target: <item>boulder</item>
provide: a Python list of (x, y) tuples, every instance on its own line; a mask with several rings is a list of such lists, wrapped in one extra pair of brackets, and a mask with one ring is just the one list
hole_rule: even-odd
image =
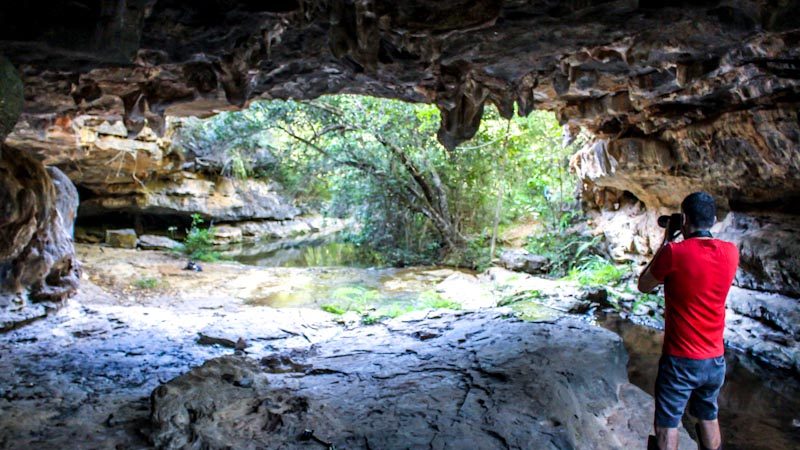
[(117, 229), (115, 230), (106, 230), (105, 239), (105, 243), (111, 247), (132, 249), (136, 248), (138, 239), (137, 236), (136, 231), (132, 229)]
[(174, 240), (164, 236), (146, 234), (138, 237), (138, 247), (147, 250), (172, 250), (180, 248), (182, 244)]
[(775, 292), (796, 297), (800, 297), (800, 242), (797, 238), (797, 234), (800, 229), (800, 216), (776, 213), (748, 213), (732, 212), (716, 227), (717, 237), (733, 242), (738, 246), (740, 254), (740, 263), (735, 282), (737, 286), (748, 289)]
[(512, 249), (503, 251), (500, 256), (500, 264), (507, 269), (532, 274), (541, 274), (546, 272), (549, 265), (549, 259), (543, 256), (533, 254), (523, 249)]
[[(732, 287), (727, 299), (726, 306), (735, 313), (752, 318), (761, 322), (773, 330), (784, 334), (787, 341), (800, 341), (800, 299), (787, 297), (782, 295)], [(795, 343), (800, 347), (800, 342)]]
[(439, 293), (442, 297), (458, 303), (462, 308), (469, 309), (475, 309), (496, 306), (497, 300), (494, 295), (480, 280), (477, 276), (471, 274), (460, 272), (456, 272), (446, 277), (442, 282), (435, 286), (435, 292)]

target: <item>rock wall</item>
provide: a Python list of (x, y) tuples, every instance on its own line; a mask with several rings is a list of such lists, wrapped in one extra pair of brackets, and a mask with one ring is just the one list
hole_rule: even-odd
[(151, 128), (145, 126), (135, 133), (128, 129), (123, 118), (123, 111), (104, 111), (92, 110), (73, 118), (66, 114), (43, 130), (36, 128), (36, 118), (29, 114), (23, 117), (7, 140), (6, 145), (35, 155), (47, 165), (60, 168), (85, 194), (79, 210), (80, 217), (101, 217), (110, 213), (127, 213), (131, 215), (180, 216), (187, 218), (195, 213), (217, 221), (268, 220), (287, 220), (301, 213), (282, 193), (280, 186), (267, 180), (237, 180), (219, 176), (222, 162), (213, 160), (213, 155), (198, 155), (172, 142), (181, 128), (180, 118), (167, 117), (168, 124), (162, 137), (157, 136)]
[(8, 148), (3, 148), (0, 152), (0, 202), (3, 206), (3, 219), (0, 225), (0, 331), (11, 328), (45, 314), (48, 310), (60, 306), (61, 302), (75, 292), (79, 284), (80, 269), (74, 253), (71, 234), (78, 203), (77, 191), (68, 178), (56, 168), (45, 168), (42, 164), (29, 156)]
[(78, 192), (67, 177), (56, 168), (47, 168), (27, 154), (3, 145), (7, 133), (12, 129), (22, 107), (22, 84), (13, 66), (0, 54), (0, 332), (44, 315), (48, 310), (59, 306), (62, 301), (76, 291), (80, 275), (80, 269), (74, 254), (72, 243), (72, 231), (78, 204)]

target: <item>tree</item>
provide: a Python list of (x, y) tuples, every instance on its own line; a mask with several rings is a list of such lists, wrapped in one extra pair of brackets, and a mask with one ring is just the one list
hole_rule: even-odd
[[(305, 203), (315, 203), (330, 214), (355, 217), (361, 228), (350, 237), (383, 253), (391, 263), (406, 264), (447, 261), (452, 264), (474, 266), (488, 262), (490, 245), (500, 226), (514, 221), (536, 219), (549, 222), (569, 201), (575, 182), (564, 177), (567, 157), (571, 149), (560, 146), (561, 131), (551, 113), (534, 112), (530, 116), (503, 120), (494, 108), (487, 108), (480, 128), (474, 139), (448, 152), (435, 138), (440, 116), (435, 106), (368, 97), (337, 95), (306, 101), (277, 100), (256, 102), (242, 112), (224, 113), (205, 121), (186, 122), (177, 141), (194, 155), (234, 155), (244, 161), (248, 176), (268, 176), (280, 182)], [(236, 167), (227, 161), (220, 167)]]

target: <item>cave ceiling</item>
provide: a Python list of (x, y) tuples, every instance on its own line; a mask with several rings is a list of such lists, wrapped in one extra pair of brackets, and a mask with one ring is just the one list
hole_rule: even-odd
[[(439, 139), (449, 148), (474, 135), (486, 103), (493, 103), (505, 117), (513, 113), (515, 103), (521, 115), (542, 108), (555, 111), (563, 122), (571, 121), (601, 135), (626, 136), (648, 135), (744, 108), (798, 100), (799, 57), (798, 2), (730, 1), (659, 2), (655, 1), (445, 1), (278, 1), (78, 0), (69, 2), (55, 1), (5, 2), (0, 8), (0, 48), (22, 72), (26, 87), (26, 114), (46, 122), (38, 128), (54, 125), (57, 117), (90, 114), (122, 116), (132, 134), (146, 122), (157, 130), (164, 115), (205, 115), (258, 98), (311, 98), (328, 93), (359, 93), (436, 104), (443, 113)], [(767, 78), (769, 83), (747, 84)]]
[(584, 180), (584, 201), (616, 204), (620, 194), (628, 191), (651, 207), (676, 207), (687, 192), (705, 188), (724, 205), (765, 205), (800, 196), (800, 122), (797, 117), (800, 92), (800, 1), (521, 1), (323, 0), (277, 1), (79, 0), (5, 2), (0, 7), (0, 49), (21, 72), (25, 91), (24, 111), (4, 145), (33, 153), (46, 164), (59, 166), (79, 186), (84, 173), (107, 180), (106, 159), (92, 160), (92, 145), (82, 131), (87, 125), (118, 138), (150, 140), (165, 133), (167, 116), (203, 116), (242, 107), (256, 98), (309, 99), (328, 93), (357, 93), (434, 104), (441, 110), (440, 141), (449, 149), (475, 135), (486, 104), (494, 104), (504, 118), (538, 109), (551, 110), (573, 132), (583, 128), (601, 143), (577, 158), (577, 171)]

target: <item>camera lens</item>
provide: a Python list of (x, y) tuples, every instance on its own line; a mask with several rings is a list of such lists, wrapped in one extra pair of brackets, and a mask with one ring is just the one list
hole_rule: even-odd
[(657, 222), (660, 228), (667, 228), (668, 224), (669, 224), (670, 216), (666, 215), (661, 215), (663, 216), (658, 217)]

